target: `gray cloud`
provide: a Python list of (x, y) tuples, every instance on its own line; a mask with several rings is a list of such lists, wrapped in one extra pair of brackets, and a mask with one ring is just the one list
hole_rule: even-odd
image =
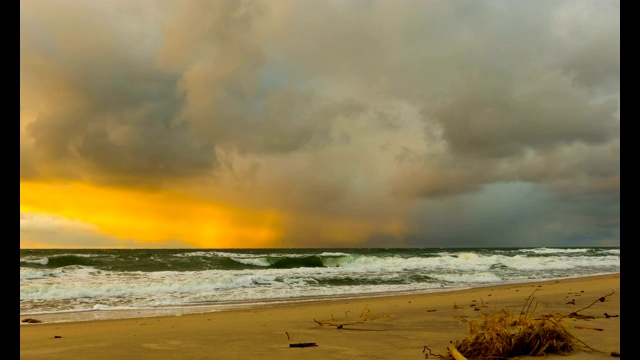
[[(204, 196), (250, 207), (273, 208), (306, 220), (288, 222), (287, 244), (312, 244), (324, 222), (350, 220), (348, 227), (377, 244), (467, 243), (475, 238), (502, 244), (546, 242), (570, 243), (581, 236), (591, 239), (616, 239), (615, 228), (619, 229), (620, 109), (620, 4), (616, 1), (436, 1), (422, 2), (312, 1), (183, 1), (21, 3), (21, 179), (35, 179), (48, 175), (111, 183), (171, 187), (178, 181), (197, 185)], [(477, 199), (487, 200), (512, 184), (527, 184), (537, 203), (527, 210), (518, 211), (519, 201), (505, 201), (504, 213), (482, 218)], [(471, 210), (450, 225), (435, 213), (447, 213), (451, 203)], [(603, 209), (607, 225), (574, 212)], [(426, 218), (444, 227), (438, 231), (418, 225)], [(512, 211), (522, 216), (518, 221), (501, 221), (501, 216)], [(555, 229), (564, 222), (586, 230)]]
[[(154, 49), (142, 40), (158, 43), (139, 22), (140, 18), (115, 17), (120, 13), (109, 4), (81, 5), (74, 1), (55, 4), (35, 4), (21, 13), (21, 105), (38, 114), (23, 126), (25, 139), (30, 143), (29, 154), (21, 151), (21, 160), (42, 162), (25, 166), (37, 169), (47, 167), (46, 173), (59, 173), (58, 176), (76, 177), (80, 171), (97, 181), (120, 182), (138, 182), (142, 176), (152, 183), (161, 178), (203, 174), (215, 166), (216, 160), (213, 154), (213, 143), (195, 139), (188, 128), (171, 124), (174, 114), (181, 105), (181, 99), (174, 93), (178, 78), (174, 74), (153, 69)], [(99, 17), (96, 10), (105, 10)]]
[(480, 245), (491, 247), (578, 246), (610, 246), (619, 245), (619, 208), (612, 199), (601, 196), (583, 198), (578, 201), (559, 202), (555, 200), (555, 195), (543, 188), (529, 184), (512, 182), (508, 184), (495, 184), (488, 186), (477, 192), (464, 195), (458, 198), (442, 198), (435, 200), (427, 200), (419, 205), (422, 210), (414, 212), (412, 219), (412, 232), (406, 236), (406, 246), (412, 246), (472, 247)]
[(454, 153), (459, 153), (463, 156), (501, 158), (519, 154), (526, 149), (536, 149), (576, 142), (601, 143), (610, 140), (616, 136), (614, 115), (618, 105), (612, 100), (594, 104), (592, 99), (584, 89), (574, 86), (571, 79), (557, 71), (548, 73), (531, 74), (525, 79), (503, 81), (499, 75), (487, 77), (481, 75), (459, 90), (456, 95), (449, 98), (442, 104), (435, 105), (433, 110), (426, 111), (426, 116), (439, 122), (444, 129), (444, 135)]

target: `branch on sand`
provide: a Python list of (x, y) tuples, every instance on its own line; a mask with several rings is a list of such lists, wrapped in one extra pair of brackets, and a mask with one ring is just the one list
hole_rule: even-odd
[[(577, 314), (581, 311), (589, 308), (598, 302), (604, 302), (606, 297), (610, 296), (615, 293), (613, 292), (610, 293), (599, 298), (593, 302), (589, 305), (579, 310), (570, 313), (561, 317), (560, 319), (566, 317), (570, 317), (589, 318), (594, 318), (593, 316), (589, 317), (583, 315)], [(607, 315), (605, 312), (605, 316)]]
[[(342, 323), (338, 321), (331, 314), (331, 320), (323, 320), (319, 321), (314, 318), (313, 321), (317, 323), (320, 326), (333, 326), (339, 329), (346, 330), (369, 331), (385, 331), (388, 329), (374, 329), (352, 328), (345, 328), (348, 326), (365, 323), (365, 322), (374, 320), (377, 318), (387, 318), (393, 316), (389, 314), (376, 314), (371, 311), (368, 307), (368, 305), (366, 305), (359, 317), (362, 320), (353, 322)], [(345, 311), (345, 318), (347, 317), (347, 313)]]

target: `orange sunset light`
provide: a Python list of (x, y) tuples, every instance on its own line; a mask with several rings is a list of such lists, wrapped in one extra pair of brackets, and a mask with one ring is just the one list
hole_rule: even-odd
[(95, 225), (106, 234), (122, 239), (133, 239), (139, 242), (154, 243), (177, 239), (200, 248), (265, 247), (274, 247), (281, 234), (278, 223), (279, 215), (274, 211), (259, 211), (235, 208), (198, 199), (188, 195), (175, 192), (144, 192), (121, 188), (101, 187), (79, 183), (51, 184), (32, 182), (20, 182), (20, 213), (54, 214)]

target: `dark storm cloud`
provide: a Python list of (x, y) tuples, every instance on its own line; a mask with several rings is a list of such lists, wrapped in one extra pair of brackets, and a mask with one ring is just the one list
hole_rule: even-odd
[[(146, 176), (153, 183), (159, 178), (201, 174), (211, 169), (216, 163), (212, 143), (196, 140), (185, 126), (172, 126), (172, 118), (183, 101), (174, 93), (178, 78), (175, 74), (153, 69), (154, 54), (148, 43), (155, 40), (145, 35), (147, 30), (133, 18), (123, 28), (122, 19), (115, 16), (117, 11), (110, 6), (117, 3), (75, 6), (75, 1), (55, 4), (38, 4), (21, 14), (21, 104), (37, 114), (24, 127), (24, 134), (30, 144), (30, 149), (21, 153), (21, 160), (35, 162), (26, 166), (65, 177), (76, 177), (83, 167), (90, 172), (83, 174), (99, 181), (131, 181)], [(69, 16), (70, 23), (59, 23), (60, 19)], [(95, 12), (105, 7), (106, 13), (101, 16)]]
[(557, 71), (545, 73), (532, 73), (525, 79), (502, 79), (500, 74), (490, 76), (486, 74), (471, 76), (476, 77), (443, 103), (435, 105), (433, 110), (425, 110), (426, 117), (438, 122), (444, 129), (444, 136), (451, 147), (452, 152), (461, 156), (502, 158), (520, 154), (527, 149), (533, 150), (577, 142), (600, 143), (610, 140), (616, 136), (615, 113), (619, 105), (612, 100), (595, 103), (584, 88), (575, 86), (571, 78)]
[[(60, 170), (68, 167), (71, 162), (84, 166), (110, 181), (155, 181), (159, 179), (207, 175), (217, 167), (216, 146), (243, 153), (286, 153), (298, 150), (310, 144), (317, 146), (331, 142), (329, 131), (334, 117), (353, 112), (353, 101), (342, 99), (329, 103), (315, 104), (313, 91), (296, 89), (297, 82), (276, 78), (276, 86), (269, 83), (262, 29), (270, 26), (260, 24), (269, 14), (267, 4), (248, 1), (222, 1), (224, 2), (145, 3), (130, 5), (120, 2), (75, 7), (73, 1), (24, 7), (21, 24), (21, 99), (37, 115), (22, 127), (31, 146), (22, 158), (26, 169), (39, 167), (26, 162), (41, 160)], [(123, 22), (117, 14), (124, 11), (133, 17), (140, 8), (155, 10), (166, 21), (145, 25)], [(71, 17), (71, 23), (62, 24), (65, 17)], [(74, 177), (70, 168), (64, 176)]]
[[(620, 4), (616, 1), (299, 1), (261, 1), (21, 2), (21, 179), (52, 176), (144, 185), (179, 179), (193, 182), (205, 197), (251, 207), (271, 208), (293, 215), (283, 242), (309, 245), (327, 222), (344, 221), (328, 238), (337, 243), (342, 233), (383, 242), (426, 244), (473, 238), (478, 229), (486, 235), (477, 239), (514, 243), (519, 238), (534, 242), (534, 223), (550, 238), (560, 242), (591, 232), (596, 240), (616, 236), (596, 229), (620, 226), (615, 210), (619, 206), (620, 144)], [(487, 200), (514, 184), (527, 184), (539, 203), (510, 223), (484, 216), (474, 201)], [(452, 203), (471, 209), (460, 221), (448, 225), (433, 212), (446, 212)], [(572, 210), (608, 209), (599, 222), (596, 216), (572, 216)], [(419, 224), (421, 219), (433, 219), (444, 228), (436, 231)], [(553, 230), (564, 221), (585, 231)], [(505, 201), (504, 215), (519, 207), (518, 201)], [(518, 192), (505, 192), (520, 200)]]

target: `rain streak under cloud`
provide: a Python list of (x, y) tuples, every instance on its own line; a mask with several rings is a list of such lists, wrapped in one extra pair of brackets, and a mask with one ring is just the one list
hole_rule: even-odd
[(620, 1), (329, 1), (88, 1), (67, 0), (51, 2), (20, 1), (20, 247), (361, 247), (620, 246)]

